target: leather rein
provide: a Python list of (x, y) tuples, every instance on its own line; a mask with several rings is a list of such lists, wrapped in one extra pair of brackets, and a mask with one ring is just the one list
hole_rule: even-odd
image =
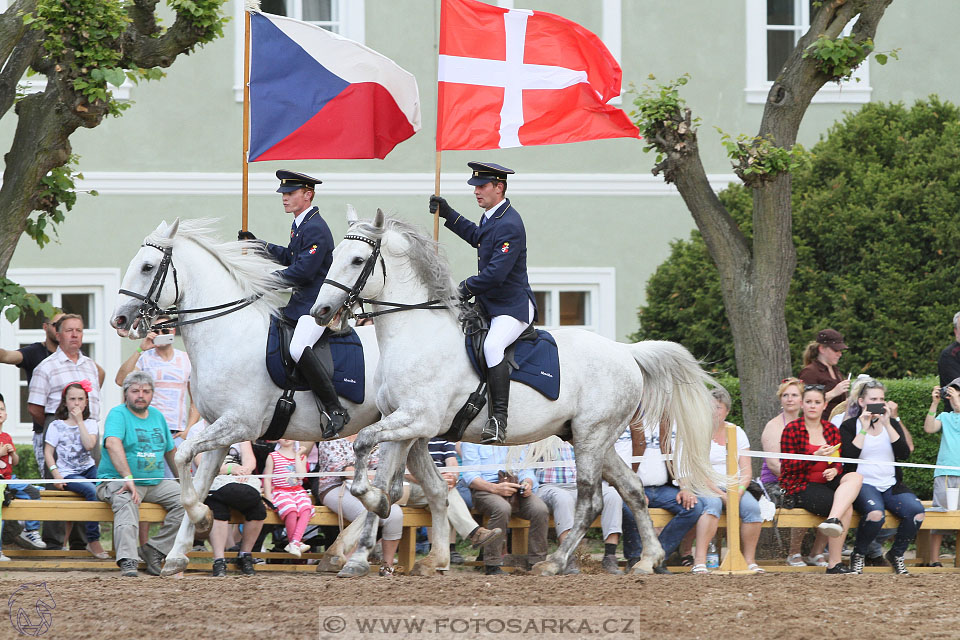
[[(443, 310), (448, 308), (439, 300), (434, 300), (413, 304), (398, 303), (367, 298), (360, 296), (360, 291), (364, 288), (376, 265), (376, 261), (380, 259), (384, 282), (386, 278), (386, 270), (385, 263), (381, 255), (381, 239), (374, 240), (357, 234), (346, 234), (343, 240), (355, 240), (363, 242), (373, 247), (373, 252), (366, 260), (355, 284), (351, 287), (330, 279), (325, 279), (323, 284), (329, 284), (347, 292), (347, 297), (337, 311), (350, 311), (356, 304), (360, 303), (361, 313), (354, 314), (355, 319), (366, 319), (400, 311), (415, 310)], [(377, 311), (363, 311), (363, 303), (391, 307), (393, 308)]]
[[(175, 319), (150, 326), (150, 330), (158, 330), (183, 326), (213, 319), (235, 312), (257, 301), (261, 296), (240, 299), (214, 306), (191, 309), (179, 309), (177, 305), (180, 295), (176, 268), (172, 256), (172, 246), (163, 247), (150, 243), (144, 243), (140, 247), (150, 247), (159, 250), (163, 255), (149, 289), (145, 295), (124, 289), (119, 289), (119, 293), (140, 300), (141, 304), (137, 311), (137, 317), (143, 322), (150, 322), (159, 315), (175, 316)], [(168, 273), (172, 268), (173, 282), (175, 290), (174, 305), (166, 309), (159, 306), (158, 301)], [(211, 315), (182, 321), (178, 316), (188, 313), (203, 313), (212, 311), (220, 311)]]

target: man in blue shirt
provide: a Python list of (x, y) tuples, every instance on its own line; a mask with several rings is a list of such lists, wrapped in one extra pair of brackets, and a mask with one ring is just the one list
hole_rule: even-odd
[[(489, 516), (488, 528), (506, 530), (511, 514), (530, 521), (527, 562), (528, 568), (534, 564), (545, 559), (547, 550), (547, 532), (549, 521), (549, 512), (545, 503), (533, 493), (536, 486), (536, 479), (530, 469), (521, 469), (517, 475), (518, 482), (500, 478), (499, 470), (507, 470), (507, 456), (511, 448), (462, 442), (461, 446), (462, 460), (465, 467), (484, 465), (495, 465), (492, 469), (481, 471), (464, 471), (462, 475), (464, 482), (471, 490), (475, 507), (483, 514)], [(485, 574), (490, 575), (502, 575), (504, 544), (502, 540), (497, 544), (486, 545), (484, 549)]]
[[(123, 390), (125, 403), (113, 408), (107, 416), (104, 428), (103, 446), (108, 455), (102, 456), (98, 469), (98, 478), (102, 481), (97, 489), (97, 498), (110, 504), (114, 513), (113, 538), (117, 561), (123, 577), (136, 577), (138, 563), (143, 560), (150, 575), (160, 575), (162, 564), (173, 545), (184, 514), (180, 498), (180, 487), (177, 481), (164, 478), (164, 459), (176, 474), (174, 455), (176, 451), (166, 420), (158, 410), (149, 406), (153, 398), (154, 384), (152, 375), (135, 370), (124, 379)], [(139, 521), (139, 506), (141, 502), (157, 503), (166, 510), (166, 516), (158, 534), (138, 549)]]
[(467, 183), (473, 186), (477, 203), (484, 212), (479, 225), (468, 220), (451, 208), (444, 198), (435, 195), (430, 197), (430, 212), (438, 212), (445, 220), (445, 226), (478, 250), (478, 274), (460, 282), (457, 291), (463, 301), (475, 296), (490, 318), (490, 327), (484, 346), (484, 357), (488, 368), (487, 379), (490, 397), (489, 418), (481, 434), (482, 444), (503, 443), (506, 437), (510, 376), (509, 364), (504, 359), (504, 351), (537, 319), (535, 299), (527, 277), (525, 228), (519, 214), (505, 197), (508, 175), (515, 171), (492, 163), (469, 162), (473, 174)]
[[(276, 192), (281, 193), (284, 210), (294, 216), (289, 243), (285, 246), (264, 242), (264, 250), (285, 267), (277, 273), (293, 288), (289, 302), (282, 311), (283, 319), (296, 326), (289, 348), (290, 355), (297, 363), (297, 367), (314, 393), (321, 411), (328, 419), (323, 431), (323, 439), (333, 439), (349, 421), (349, 414), (341, 404), (332, 380), (326, 373), (312, 348), (324, 333), (325, 327), (318, 325), (309, 313), (332, 263), (333, 238), (328, 226), (321, 216), (317, 207), (312, 205), (316, 186), (322, 181), (294, 171), (278, 170), (276, 174), (281, 183)], [(252, 233), (241, 230), (238, 235), (239, 240), (256, 240)]]

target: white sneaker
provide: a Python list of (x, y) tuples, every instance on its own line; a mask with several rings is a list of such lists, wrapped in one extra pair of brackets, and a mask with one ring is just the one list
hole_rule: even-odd
[(285, 551), (298, 558), (302, 557), (301, 556), (301, 551), (299, 545), (292, 542), (285, 546)]
[(6, 556), (1, 552), (0, 553), (0, 562), (6, 562), (11, 561), (11, 558), (10, 558)]
[(302, 553), (308, 553), (311, 549), (310, 545), (308, 545), (302, 542), (300, 542), (296, 544), (298, 544), (299, 548)]
[(27, 544), (30, 548), (37, 549), (46, 549), (46, 545), (43, 541), (39, 532), (40, 531), (28, 531), (24, 530), (20, 535), (19, 538)]

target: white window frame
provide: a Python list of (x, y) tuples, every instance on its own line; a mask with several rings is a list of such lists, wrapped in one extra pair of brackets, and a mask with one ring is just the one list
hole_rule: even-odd
[[(120, 388), (112, 381), (121, 364), (121, 339), (109, 325), (121, 279), (120, 270), (115, 268), (85, 268), (71, 269), (23, 268), (8, 270), (8, 277), (33, 293), (88, 293), (93, 295), (92, 310), (94, 323), (85, 317), (84, 342), (94, 345), (95, 361), (104, 368), (106, 375), (101, 395), (103, 409), (100, 418), (102, 423), (108, 409), (120, 403)], [(8, 419), (4, 428), (18, 444), (32, 444), (32, 423), (18, 423), (20, 412), (20, 368), (0, 365), (0, 389), (6, 401)], [(7, 348), (18, 348), (21, 342), (27, 344), (46, 339), (43, 330), (19, 330), (19, 320), (11, 324), (4, 319), (0, 323), (0, 344)]]
[[(339, 27), (335, 32), (351, 40), (365, 44), (365, 0), (332, 0), (336, 3)], [(236, 102), (243, 102), (244, 40), (244, 0), (234, 0), (234, 14), (235, 74), (234, 93)], [(296, 19), (302, 5), (302, 0), (285, 0), (294, 6), (291, 17)]]
[[(745, 0), (746, 8), (746, 102), (750, 104), (761, 104), (765, 103), (773, 83), (766, 79), (767, 67), (767, 47), (766, 0)], [(872, 91), (869, 81), (869, 57), (854, 72), (851, 78), (840, 83), (830, 82), (823, 86), (811, 100), (815, 103), (843, 103), (858, 104), (870, 102)], [(805, 0), (794, 0), (798, 6), (804, 33), (809, 28), (809, 3)], [(850, 23), (843, 33), (848, 35), (852, 26)]]
[[(531, 288), (534, 292), (545, 292), (551, 295), (555, 295), (562, 291), (589, 291), (589, 316), (592, 322), (584, 327), (612, 340), (616, 340), (616, 284), (615, 267), (565, 267), (545, 268), (530, 267), (528, 271), (528, 277)], [(540, 310), (544, 330), (559, 328), (559, 296), (552, 306), (553, 317), (548, 318), (542, 317), (546, 310)]]

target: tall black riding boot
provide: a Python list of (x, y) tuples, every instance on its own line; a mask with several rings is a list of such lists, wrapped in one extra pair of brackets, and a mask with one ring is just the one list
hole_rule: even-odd
[(332, 381), (325, 373), (318, 358), (311, 347), (306, 347), (303, 352), (297, 366), (298, 370), (303, 376), (313, 392), (321, 409), (328, 416), (328, 421), (324, 428), (322, 436), (325, 440), (334, 438), (350, 420), (349, 414), (340, 403), (339, 398)]
[(490, 399), (489, 418), (481, 434), (481, 444), (488, 444), (503, 443), (506, 437), (510, 376), (509, 362), (505, 359), (497, 365), (488, 369), (487, 378)]

